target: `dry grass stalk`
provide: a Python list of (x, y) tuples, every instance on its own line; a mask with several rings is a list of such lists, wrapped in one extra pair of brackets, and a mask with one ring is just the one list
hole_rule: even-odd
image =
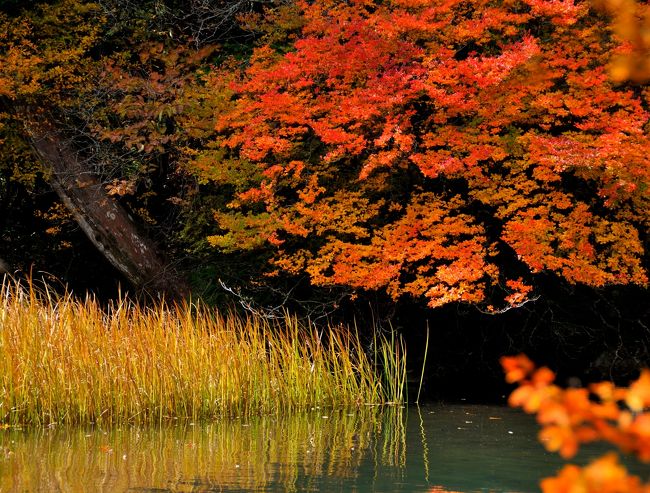
[[(306, 328), (288, 315), (282, 322), (273, 324), (264, 319), (221, 314), (204, 307), (193, 305), (144, 308), (128, 300), (119, 300), (105, 310), (93, 299), (79, 300), (69, 294), (58, 295), (6, 279), (0, 290), (0, 424), (14, 424), (159, 422), (176, 417), (199, 419), (289, 412), (315, 406), (328, 407), (394, 402), (403, 398), (397, 382), (403, 382), (403, 360), (400, 346), (394, 341), (381, 340), (377, 363), (367, 358), (359, 338), (347, 330)], [(378, 375), (378, 367), (394, 374)]]

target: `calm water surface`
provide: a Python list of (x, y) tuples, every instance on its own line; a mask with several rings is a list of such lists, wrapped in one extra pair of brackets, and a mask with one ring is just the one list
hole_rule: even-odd
[(404, 492), (464, 492), (524, 493), (538, 491), (538, 477), (555, 473), (561, 464), (559, 458), (545, 452), (536, 440), (537, 427), (532, 417), (504, 407), (446, 405), (404, 409), (365, 408), (360, 410), (328, 411), (319, 409), (292, 417), (268, 417), (222, 421), (204, 424), (180, 423), (154, 428), (125, 427), (108, 430), (89, 428), (0, 431), (0, 492)]

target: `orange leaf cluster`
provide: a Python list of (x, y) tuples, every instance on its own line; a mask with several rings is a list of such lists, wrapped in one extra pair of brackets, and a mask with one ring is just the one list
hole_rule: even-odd
[[(537, 420), (543, 426), (538, 437), (548, 451), (557, 451), (564, 458), (573, 457), (581, 444), (600, 440), (608, 442), (625, 452), (634, 454), (643, 462), (650, 462), (650, 407), (650, 370), (643, 370), (639, 378), (627, 388), (617, 387), (610, 382), (602, 382), (591, 385), (587, 388), (571, 388), (563, 389), (554, 384), (555, 374), (547, 368), (538, 368), (524, 355), (505, 357), (501, 359), (507, 382), (519, 384), (509, 397), (509, 405), (523, 408), (526, 412), (537, 415)], [(595, 492), (607, 493), (650, 492), (650, 484), (645, 485), (636, 477), (628, 475), (624, 467), (619, 464), (615, 454), (608, 454), (583, 468), (573, 465), (565, 466), (556, 477), (544, 479), (541, 484), (544, 493)]]
[(650, 485), (642, 483), (638, 477), (628, 475), (627, 470), (619, 463), (616, 454), (608, 454), (583, 468), (573, 465), (567, 465), (560, 472), (557, 477), (547, 478), (541, 481), (541, 486), (543, 493), (572, 493), (577, 492), (592, 493), (650, 493)]
[[(535, 0), (450, 0), (443, 2), (407, 0), (298, 1), (301, 30), (288, 52), (267, 44), (256, 49), (247, 66), (234, 76), (205, 79), (215, 93), (213, 146), (220, 152), (202, 152), (188, 165), (202, 178), (219, 182), (227, 169), (238, 173), (229, 210), (219, 214), (266, 213), (270, 222), (260, 226), (260, 233), (276, 251), (275, 266), (292, 272), (307, 271), (315, 284), (386, 290), (394, 298), (407, 294), (424, 298), (431, 307), (454, 301), (484, 303), (496, 287), (507, 306), (518, 306), (533, 294), (534, 273), (550, 271), (572, 282), (596, 286), (648, 282), (643, 239), (650, 222), (650, 143), (647, 93), (613, 83), (607, 76), (611, 53), (620, 46), (609, 36), (609, 25), (583, 2)], [(495, 258), (516, 257), (497, 266)]]
[(63, 0), (53, 5), (39, 4), (40, 15), (25, 14), (18, 18), (10, 18), (0, 11), (0, 95), (15, 100), (27, 101), (33, 104), (35, 96), (47, 94), (48, 104), (65, 105), (67, 96), (71, 93), (77, 93), (91, 84), (92, 60), (86, 56), (98, 41), (102, 16), (99, 6), (94, 3), (83, 3), (76, 0)]

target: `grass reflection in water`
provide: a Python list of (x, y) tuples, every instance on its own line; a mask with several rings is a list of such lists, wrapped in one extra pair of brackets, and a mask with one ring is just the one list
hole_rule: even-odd
[(286, 418), (276, 416), (218, 421), (201, 425), (185, 422), (163, 427), (128, 427), (109, 430), (72, 428), (68, 429), (45, 429), (34, 431), (7, 430), (0, 432), (0, 492), (47, 491), (100, 491), (105, 492), (140, 491), (268, 491), (281, 485), (281, 491), (319, 491), (318, 482), (324, 477), (335, 477), (343, 481), (358, 475), (362, 462), (370, 460), (379, 468), (383, 466), (404, 467), (406, 446), (404, 415), (400, 408), (372, 408), (337, 410), (315, 409), (311, 412)]

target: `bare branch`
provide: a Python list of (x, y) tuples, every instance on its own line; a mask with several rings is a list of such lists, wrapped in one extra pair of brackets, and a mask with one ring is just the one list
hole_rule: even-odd
[(478, 307), (477, 308), (480, 312), (485, 314), (492, 315), (497, 315), (505, 313), (513, 309), (517, 309), (522, 307), (530, 302), (534, 302), (540, 299), (540, 295), (532, 298), (527, 298), (518, 303), (508, 305), (500, 309), (488, 310), (484, 310)]

